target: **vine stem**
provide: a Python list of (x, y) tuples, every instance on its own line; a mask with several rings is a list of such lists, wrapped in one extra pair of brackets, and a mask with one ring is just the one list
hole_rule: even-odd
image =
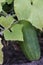
[(6, 16), (9, 15), (4, 11), (2, 11), (5, 17)]

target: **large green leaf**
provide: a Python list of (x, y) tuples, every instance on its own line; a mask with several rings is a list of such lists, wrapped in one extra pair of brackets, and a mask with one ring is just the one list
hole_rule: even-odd
[(10, 4), (14, 1), (12, 0), (6, 0), (7, 3)]
[(0, 13), (2, 10), (2, 3), (6, 1), (4, 0), (0, 0)]
[(43, 0), (14, 0), (14, 9), (19, 20), (27, 20), (31, 22), (34, 26), (40, 29), (42, 29), (43, 27)]
[(14, 20), (12, 16), (6, 16), (8, 17), (1, 16), (0, 19), (0, 25), (1, 25), (6, 28), (9, 28), (13, 22)]
[(30, 0), (14, 0), (14, 9), (16, 13), (19, 20), (26, 19), (28, 18), (31, 12), (30, 8), (31, 10), (31, 7)]
[(15, 25), (11, 28), (12, 32), (8, 31), (10, 30), (5, 30), (4, 32), (4, 36), (6, 40), (12, 40), (19, 41), (23, 41), (22, 28), (23, 25), (19, 24), (13, 24)]

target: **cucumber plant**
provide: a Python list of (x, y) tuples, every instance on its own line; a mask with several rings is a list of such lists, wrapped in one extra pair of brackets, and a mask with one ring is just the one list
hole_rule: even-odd
[[(2, 32), (4, 36), (5, 40), (8, 40), (6, 41), (10, 40), (14, 41), (12, 40), (17, 41), (22, 41), (22, 43), (19, 43), (21, 48), (23, 52), (27, 59), (28, 57), (28, 60), (33, 61), (31, 60), (36, 60), (40, 59), (41, 55), (40, 47), (38, 38), (37, 33), (35, 29), (37, 28), (41, 30), (42, 32), (43, 26), (43, 1), (41, 0), (0, 0), (0, 15), (1, 13), (5, 15), (1, 15), (0, 18), (0, 25), (5, 28), (4, 29)], [(11, 12), (7, 13), (9, 12), (6, 11), (7, 5), (4, 11), (3, 5), (5, 8), (5, 4), (7, 4), (10, 9), (10, 5), (14, 4), (13, 5), (13, 7), (11, 7)]]

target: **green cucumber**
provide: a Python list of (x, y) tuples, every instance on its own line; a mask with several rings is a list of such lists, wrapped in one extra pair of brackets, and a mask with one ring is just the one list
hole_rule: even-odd
[(24, 25), (22, 30), (23, 34), (23, 36), (24, 42), (20, 44), (20, 46), (23, 52), (26, 57), (27, 58), (31, 61), (40, 59), (41, 52), (40, 51), (40, 47), (37, 35), (35, 28), (28, 22), (26, 22), (28, 23)]

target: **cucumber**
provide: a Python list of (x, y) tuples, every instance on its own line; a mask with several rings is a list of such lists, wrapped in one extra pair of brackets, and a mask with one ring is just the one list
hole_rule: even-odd
[(40, 47), (37, 35), (35, 28), (28, 22), (26, 22), (28, 23), (24, 25), (22, 30), (23, 34), (23, 36), (24, 42), (20, 44), (20, 46), (23, 52), (27, 59), (31, 61), (40, 59), (41, 52), (40, 51)]

